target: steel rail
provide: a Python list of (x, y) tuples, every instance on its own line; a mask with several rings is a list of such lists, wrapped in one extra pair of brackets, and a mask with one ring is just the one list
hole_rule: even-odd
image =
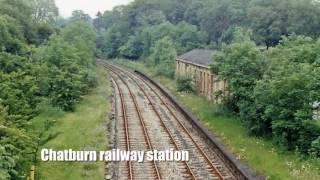
[[(165, 124), (163, 119), (159, 113), (156, 109), (156, 108), (149, 97), (145, 91), (142, 87), (143, 86), (139, 85), (137, 81), (131, 77), (130, 77), (135, 83), (139, 88), (144, 95), (147, 99), (152, 108), (152, 109), (155, 113), (158, 118), (163, 126), (165, 130), (168, 134), (177, 151), (180, 151), (180, 147), (179, 149), (177, 142), (174, 139), (172, 134), (169, 129), (167, 125)], [(195, 175), (192, 171), (189, 165), (185, 160), (184, 163), (186, 165), (188, 173), (190, 174), (192, 179), (194, 180), (197, 179)]]
[[(222, 180), (224, 179), (223, 176), (210, 160), (208, 156), (202, 149), (199, 144), (195, 141), (191, 134), (188, 130), (178, 118), (173, 111), (169, 108), (167, 104), (155, 90), (142, 78), (135, 77), (138, 79), (143, 81), (150, 89), (160, 100), (165, 106), (170, 113), (183, 129), (186, 133), (188, 136), (192, 141), (196, 147), (200, 152), (207, 162), (211, 168), (214, 172), (214, 174), (218, 176), (220, 180)], [(120, 71), (125, 72), (125, 71), (118, 67), (113, 65), (110, 65), (115, 68), (116, 68)], [(127, 75), (132, 79), (134, 78), (130, 75)], [(126, 70), (127, 74), (132, 73), (127, 71)]]
[[(115, 84), (116, 88), (118, 91), (120, 97), (121, 103), (121, 107), (122, 116), (124, 121), (125, 137), (126, 141), (126, 145), (127, 151), (130, 151), (130, 145), (129, 130), (128, 125), (127, 114), (125, 105), (123, 95), (120, 89), (120, 88), (114, 79), (112, 79), (113, 83)], [(127, 163), (129, 171), (129, 179), (132, 180), (133, 178), (133, 172), (132, 163), (133, 162), (129, 161)]]
[[(136, 111), (138, 115), (141, 126), (142, 126), (145, 138), (146, 141), (150, 150), (154, 150), (151, 142), (149, 136), (147, 129), (144, 122), (144, 119), (140, 110), (137, 102), (136, 99), (133, 94), (129, 86), (121, 76), (110, 69), (123, 83), (127, 88), (129, 92), (130, 96), (132, 99), (134, 103)], [(161, 178), (161, 176), (157, 165), (155, 161), (153, 159), (153, 164), (157, 178), (158, 179), (160, 180)], [(117, 83), (116, 80), (115, 82)]]

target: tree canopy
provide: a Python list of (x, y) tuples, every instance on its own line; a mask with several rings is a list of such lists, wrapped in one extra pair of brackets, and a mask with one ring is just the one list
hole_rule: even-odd
[(218, 74), (221, 79), (227, 80), (229, 95), (225, 97), (225, 103), (231, 111), (237, 113), (248, 130), (252, 134), (263, 136), (271, 136), (275, 143), (288, 150), (296, 150), (305, 154), (319, 155), (319, 144), (317, 144), (320, 134), (320, 128), (313, 116), (315, 111), (314, 107), (314, 103), (319, 102), (320, 96), (319, 92), (320, 72), (318, 58), (319, 60), (319, 40), (314, 40), (308, 37), (292, 35), (294, 36), (284, 37), (279, 45), (267, 51), (260, 51), (259, 47), (252, 41), (243, 39), (243, 42), (234, 42), (224, 48), (221, 55), (215, 56), (213, 59), (212, 71)]
[(132, 60), (140, 60), (153, 67), (162, 75), (172, 77), (174, 69), (174, 57), (195, 48), (208, 48), (222, 51), (213, 58), (211, 70), (228, 83), (228, 96), (224, 96), (225, 104), (230, 111), (238, 115), (250, 134), (272, 137), (274, 141), (286, 149), (295, 150), (308, 154), (318, 154), (319, 144), (319, 129), (312, 118), (314, 110), (312, 104), (320, 101), (316, 91), (318, 79), (319, 55), (320, 15), (320, 2), (313, 0), (206, 0), (161, 0), (136, 0), (128, 5), (118, 7), (100, 14), (94, 21), (95, 26), (101, 39), (97, 43), (100, 56), (111, 58), (123, 57)]

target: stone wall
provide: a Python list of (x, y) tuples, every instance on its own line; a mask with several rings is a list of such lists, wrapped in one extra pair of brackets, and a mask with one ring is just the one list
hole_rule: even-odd
[(190, 75), (193, 79), (196, 89), (197, 90), (199, 94), (206, 96), (208, 99), (213, 100), (219, 102), (220, 100), (216, 98), (216, 94), (220, 92), (225, 93), (226, 91), (226, 82), (224, 81), (219, 80), (216, 75), (211, 73), (209, 67), (204, 66), (191, 63), (178, 59), (176, 61), (176, 74), (179, 75)]

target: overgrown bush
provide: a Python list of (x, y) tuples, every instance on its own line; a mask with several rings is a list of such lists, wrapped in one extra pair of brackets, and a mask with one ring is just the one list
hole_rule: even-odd
[(272, 50), (267, 52), (268, 59), (270, 60), (270, 69), (265, 74), (262, 80), (258, 82), (254, 93), (254, 97), (256, 104), (260, 105), (262, 113), (259, 117), (265, 121), (272, 124), (271, 128), (274, 136), (274, 140), (279, 144), (291, 150), (297, 149), (299, 152), (307, 153), (311, 147), (311, 143), (320, 136), (320, 129), (313, 119), (313, 103), (319, 101), (320, 97), (319, 85), (320, 79), (320, 69), (317, 63), (317, 59), (320, 55), (316, 49), (320, 48), (319, 43), (309, 38), (298, 36), (293, 36), (283, 40), (282, 44)]
[(211, 69), (213, 73), (218, 74), (220, 79), (227, 81), (228, 85), (228, 90), (232, 96), (224, 98), (227, 102), (224, 102), (230, 107), (233, 112), (239, 113), (240, 117), (245, 124), (248, 128), (251, 133), (257, 134), (261, 134), (261, 131), (266, 127), (259, 127), (259, 121), (256, 119), (249, 119), (257, 116), (253, 115), (256, 113), (258, 107), (254, 105), (254, 101), (253, 96), (254, 89), (258, 80), (262, 78), (264, 72), (266, 67), (266, 61), (264, 56), (253, 41), (244, 34), (242, 29), (238, 29), (235, 40), (232, 44), (224, 47), (222, 51), (223, 53), (215, 55)]
[(219, 78), (227, 80), (230, 94), (228, 105), (233, 108), (232, 111), (239, 114), (244, 124), (252, 134), (263, 136), (271, 136), (276, 143), (286, 149), (291, 150), (297, 150), (302, 153), (306, 154), (313, 149), (313, 154), (318, 154), (314, 152), (317, 148), (315, 140), (320, 136), (320, 127), (313, 121), (313, 106), (314, 102), (319, 102), (320, 96), (320, 67), (318, 62), (320, 45), (319, 42), (306, 37), (298, 36), (293, 36), (283, 39), (282, 44), (266, 52), (261, 52), (253, 42), (244, 40), (242, 43), (235, 42), (223, 49), (223, 54), (215, 57), (212, 71), (219, 74)]
[[(38, 64), (32, 64), (32, 61), (24, 57), (19, 56), (10, 54), (5, 52), (0, 52), (0, 99), (2, 99), (2, 104), (8, 107), (8, 113), (12, 115), (16, 115), (24, 118), (21, 119), (27, 119), (34, 114), (37, 105), (41, 100), (40, 95), (39, 82), (36, 77), (37, 73), (36, 73)], [(23, 126), (24, 122), (18, 125)]]
[(59, 106), (66, 110), (72, 110), (74, 103), (78, 101), (80, 97), (83, 93), (87, 86), (87, 82), (85, 81), (86, 71), (79, 63), (81, 62), (81, 58), (77, 54), (78, 50), (72, 45), (66, 42), (60, 37), (53, 37), (47, 46), (42, 47), (36, 55), (35, 55), (37, 59), (41, 59), (47, 68), (46, 71), (41, 72), (45, 78), (43, 83), (44, 91), (46, 96), (50, 98), (54, 106)]
[(313, 141), (311, 145), (310, 154), (316, 157), (320, 157), (320, 137), (317, 138), (317, 139)]
[(172, 41), (169, 37), (166, 37), (162, 39), (158, 41), (157, 41), (155, 46), (152, 50), (152, 53), (149, 58), (148, 65), (151, 66), (155, 67), (157, 74), (167, 76), (165, 77), (173, 78), (175, 73), (175, 61), (177, 54)]
[[(30, 119), (36, 116), (39, 112), (42, 102), (46, 102), (50, 101), (52, 105), (65, 110), (72, 110), (75, 103), (79, 101), (84, 94), (95, 84), (95, 60), (94, 56), (95, 50), (95, 32), (89, 22), (80, 20), (79, 18), (72, 18), (64, 28), (58, 28), (54, 21), (57, 15), (52, 12), (57, 10), (53, 1), (44, 1), (41, 3), (34, 3), (34, 1), (13, 0), (0, 0), (0, 95), (0, 179), (25, 179), (31, 165), (35, 163), (34, 160), (39, 134), (30, 130)], [(39, 14), (37, 9), (41, 9), (42, 13)], [(81, 13), (77, 15), (82, 16)]]
[(186, 76), (188, 75), (182, 76), (184, 75), (180, 75), (176, 77), (176, 79), (177, 91), (182, 92), (186, 92), (191, 93), (189, 92), (194, 92), (195, 89), (194, 88), (193, 80), (191, 76)]

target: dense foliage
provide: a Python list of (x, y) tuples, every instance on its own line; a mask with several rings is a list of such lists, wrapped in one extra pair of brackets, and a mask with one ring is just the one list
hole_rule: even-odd
[(320, 97), (319, 84), (320, 80), (319, 57), (319, 41), (301, 36), (291, 36), (288, 38), (284, 38), (278, 46), (267, 51), (260, 51), (258, 46), (248, 39), (241, 42), (234, 42), (223, 48), (223, 54), (214, 57), (214, 63), (212, 66), (212, 71), (219, 74), (220, 78), (226, 79), (229, 85), (230, 96), (226, 97), (226, 103), (232, 111), (239, 114), (243, 122), (248, 128), (249, 132), (256, 135), (271, 136), (276, 143), (289, 150), (296, 150), (303, 153), (310, 153), (314, 155), (319, 155), (319, 151), (317, 142), (320, 136), (320, 127), (313, 118), (314, 108), (314, 103), (319, 102)]
[[(66, 110), (73, 110), (73, 106), (95, 83), (94, 55), (111, 58), (122, 57), (134, 60), (143, 60), (148, 65), (155, 68), (158, 74), (173, 78), (174, 74), (174, 61), (177, 56), (195, 48), (212, 48), (221, 49), (223, 53), (214, 57), (212, 71), (228, 82), (229, 91), (228, 96), (224, 97), (227, 107), (240, 116), (243, 123), (251, 134), (271, 137), (277, 143), (287, 149), (320, 156), (320, 137), (319, 123), (313, 116), (317, 104), (320, 100), (319, 88), (320, 76), (320, 39), (320, 2), (316, 0), (163, 0), (136, 0), (128, 5), (115, 7), (112, 11), (97, 14), (97, 18), (93, 20), (81, 10), (75, 11), (70, 19), (64, 20), (59, 17), (58, 9), (53, 0), (0, 0), (0, 179), (24, 179), (28, 169), (32, 162), (36, 144), (36, 135), (29, 131), (30, 119), (39, 113), (43, 103)], [(190, 77), (177, 77), (178, 89), (191, 91)]]
[[(102, 14), (100, 12), (94, 22), (94, 24), (99, 33), (100, 38), (97, 43), (97, 46), (100, 51), (100, 56), (111, 58), (122, 57), (133, 60), (146, 59), (147, 64), (157, 65), (163, 59), (167, 61), (170, 58), (174, 58), (169, 61), (161, 64), (158, 68), (164, 68), (158, 72), (163, 72), (168, 76), (173, 77), (175, 54), (181, 54), (195, 48), (207, 47), (208, 41), (208, 36), (206, 32), (202, 31), (195, 25), (188, 23), (184, 18), (184, 11), (187, 5), (177, 1), (164, 1), (140, 0), (134, 2), (127, 6), (120, 6), (115, 8), (111, 11), (107, 11)], [(165, 54), (159, 46), (168, 47), (169, 54)], [(163, 41), (168, 41), (167, 46)]]
[(172, 41), (169, 37), (165, 37), (165, 38), (158, 40), (155, 45), (151, 50), (151, 54), (149, 58), (150, 58), (147, 62), (147, 64), (153, 67), (155, 67), (156, 70), (159, 75), (162, 75), (173, 78), (174, 74), (174, 67), (175, 63), (174, 62), (176, 58), (177, 54), (174, 48), (173, 42)]
[(313, 0), (272, 0), (268, 1), (260, 0), (182, 0), (164, 0), (160, 1), (152, 0), (136, 0), (130, 4), (125, 6), (118, 6), (111, 11), (107, 11), (103, 13), (98, 13), (98, 17), (94, 21), (95, 27), (101, 32), (99, 36), (103, 37), (99, 42), (102, 55), (109, 57), (123, 56), (130, 59), (139, 59), (143, 53), (145, 59), (151, 51), (147, 51), (154, 46), (156, 41), (164, 36), (170, 36), (175, 44), (178, 55), (193, 48), (204, 47), (211, 45), (215, 46), (221, 43), (230, 43), (238, 26), (248, 29), (252, 29), (254, 41), (259, 45), (270, 47), (277, 45), (283, 35), (288, 35), (294, 33), (308, 36), (315, 38), (319, 36), (320, 32), (315, 30), (320, 28), (320, 2)]
[(34, 0), (30, 1), (18, 0), (0, 0), (0, 116), (0, 179), (24, 179), (34, 159), (38, 134), (33, 133), (29, 130), (30, 124), (30, 119), (39, 113), (43, 104), (47, 104), (58, 107), (65, 110), (72, 110), (75, 103), (88, 91), (89, 87), (95, 85), (94, 57), (95, 49), (95, 32), (91, 24), (79, 18), (82, 14), (78, 12), (62, 29), (57, 25), (58, 11), (53, 0)]
[[(213, 59), (212, 71), (228, 82), (228, 95), (224, 97), (226, 106), (233, 112), (239, 115), (250, 133), (255, 135), (272, 137), (274, 141), (286, 149), (299, 151), (304, 153), (319, 154), (319, 125), (313, 117), (314, 109), (314, 103), (320, 102), (319, 93), (319, 55), (320, 49), (318, 40), (320, 33), (320, 2), (313, 0), (216, 0), (136, 0), (128, 5), (116, 7), (111, 11), (100, 13), (93, 23), (102, 38), (96, 43), (101, 55), (109, 58), (122, 57), (133, 60), (143, 59), (146, 64), (156, 69), (158, 73), (170, 77), (174, 75), (174, 57), (195, 48), (213, 48), (223, 51)], [(188, 78), (177, 77), (177, 86), (181, 90), (190, 88)]]
[[(313, 118), (314, 108), (314, 103), (319, 102), (320, 98), (320, 68), (319, 64), (320, 50), (320, 45), (319, 41), (310, 38), (299, 36), (293, 36), (283, 39), (280, 45), (266, 53), (266, 55), (270, 61), (270, 67), (266, 72), (261, 80), (258, 81), (254, 92), (255, 106), (260, 108), (262, 114), (263, 124), (270, 124), (271, 131), (276, 142), (291, 150), (296, 149), (299, 151), (306, 153), (310, 150), (313, 143), (316, 139), (320, 137), (320, 127)], [(320, 152), (311, 152), (318, 154)]]
[(194, 92), (195, 90), (192, 77), (188, 76), (178, 76), (176, 77), (177, 91), (180, 92), (188, 92), (186, 93)]

